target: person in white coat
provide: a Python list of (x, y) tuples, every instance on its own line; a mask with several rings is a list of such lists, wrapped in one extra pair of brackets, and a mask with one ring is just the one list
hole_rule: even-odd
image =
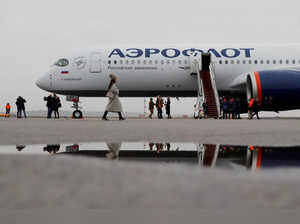
[(116, 85), (117, 79), (117, 78), (115, 75), (111, 74), (109, 76), (111, 80), (109, 85), (107, 94), (106, 95), (109, 99), (106, 109), (103, 115), (102, 120), (108, 120), (107, 117), (108, 112), (118, 113), (119, 117), (119, 120), (125, 120), (122, 115), (122, 106), (121, 102), (119, 98), (119, 90)]

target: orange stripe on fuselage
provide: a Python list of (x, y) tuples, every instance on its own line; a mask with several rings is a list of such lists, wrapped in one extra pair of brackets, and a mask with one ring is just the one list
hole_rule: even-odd
[(256, 80), (257, 88), (258, 104), (259, 105), (263, 104), (262, 103), (262, 93), (261, 82), (260, 77), (258, 72), (256, 72), (254, 73)]

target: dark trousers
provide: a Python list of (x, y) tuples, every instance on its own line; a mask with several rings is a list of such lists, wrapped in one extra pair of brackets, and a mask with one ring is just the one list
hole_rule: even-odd
[(53, 109), (50, 107), (48, 107), (48, 112), (47, 117), (48, 119), (52, 117), (52, 115)]
[(56, 110), (54, 110), (54, 112), (55, 118), (59, 118), (59, 113), (58, 109)]
[[(103, 115), (102, 119), (107, 119), (107, 117), (108, 111), (105, 111)], [(122, 117), (122, 113), (120, 112), (118, 112), (119, 118), (119, 120), (123, 120), (125, 118)]]
[(21, 109), (17, 109), (17, 118), (22, 118), (22, 111), (24, 115), (24, 118), (27, 118), (25, 109), (23, 108), (19, 108)]
[(158, 119), (162, 119), (163, 118), (162, 114), (162, 110), (163, 109), (159, 108), (157, 110), (158, 116), (157, 114), (158, 118)]

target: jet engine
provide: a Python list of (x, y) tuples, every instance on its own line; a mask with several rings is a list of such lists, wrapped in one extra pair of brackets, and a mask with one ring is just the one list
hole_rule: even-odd
[(265, 71), (260, 71), (248, 74), (247, 76), (246, 85), (247, 95), (248, 101), (252, 98), (256, 99), (261, 110), (272, 111), (280, 111), (287, 110), (300, 109), (300, 70), (267, 70)]

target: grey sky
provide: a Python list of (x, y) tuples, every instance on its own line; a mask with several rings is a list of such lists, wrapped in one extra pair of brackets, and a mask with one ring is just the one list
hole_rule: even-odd
[[(300, 35), (300, 18), (299, 9), (300, 3), (294, 0), (261, 0), (243, 1), (233, 0), (219, 1), (187, 0), (183, 1), (165, 0), (154, 0), (102, 1), (96, 0), (74, 1), (53, 0), (49, 1), (29, 0), (2, 0), (0, 10), (0, 73), (1, 77), (0, 100), (0, 112), (6, 102), (14, 103), (17, 96), (22, 95), (29, 101), (27, 105), (28, 109), (33, 110), (45, 109), (45, 103), (41, 100), (46, 93), (35, 86), (35, 80), (59, 57), (73, 50), (94, 46), (126, 44), (147, 44), (176, 43), (180, 44), (223, 43), (299, 43)], [(85, 109), (103, 111), (107, 99), (101, 98), (89, 99), (83, 98)], [(143, 99), (134, 100), (130, 99), (123, 99), (125, 111), (143, 111)], [(183, 104), (175, 103), (176, 110), (183, 112), (191, 110), (193, 100), (183, 100)], [(65, 103), (63, 109), (69, 109), (69, 104)]]

